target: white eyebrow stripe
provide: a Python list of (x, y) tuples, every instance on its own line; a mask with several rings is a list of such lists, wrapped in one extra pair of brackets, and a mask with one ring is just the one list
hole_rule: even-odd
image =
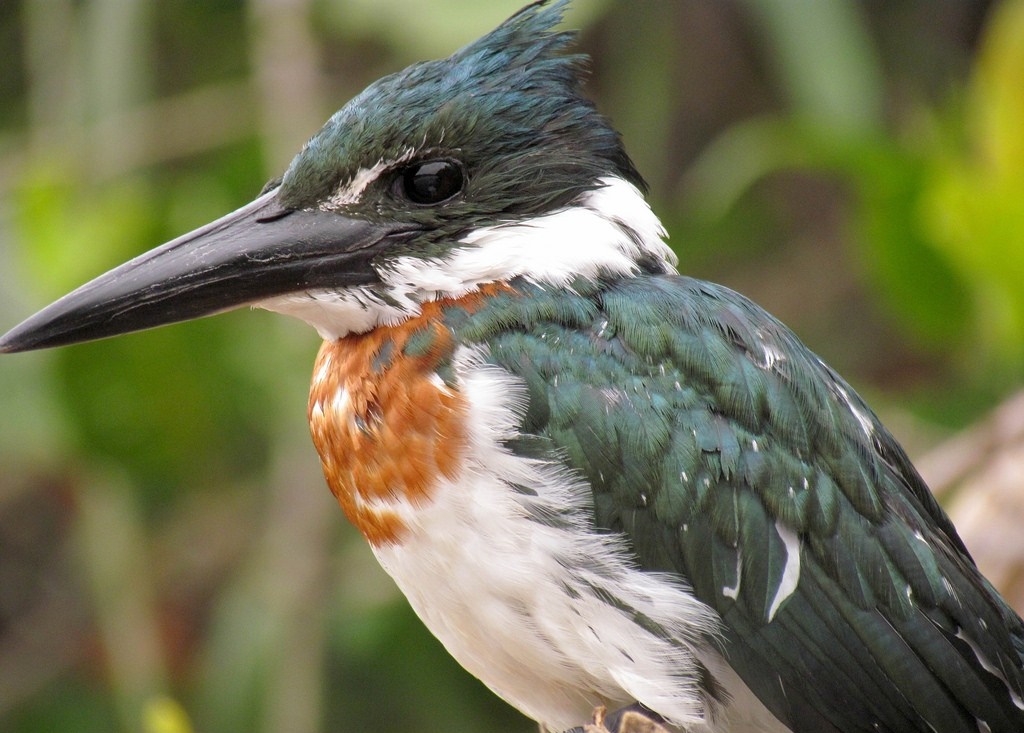
[(359, 202), (367, 187), (380, 177), (382, 173), (413, 158), (416, 153), (415, 149), (409, 148), (404, 154), (393, 160), (380, 159), (373, 165), (367, 168), (360, 168), (351, 178), (340, 185), (333, 195), (322, 203), (319, 208), (323, 210), (332, 210)]

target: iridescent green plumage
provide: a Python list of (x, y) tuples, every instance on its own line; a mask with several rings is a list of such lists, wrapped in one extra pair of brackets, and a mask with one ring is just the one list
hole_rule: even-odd
[[(599, 283), (578, 282), (570, 293), (520, 282), (473, 315), (452, 312), (448, 320), (459, 341), (485, 346), (490, 361), (525, 380), (529, 398), (515, 450), (561, 461), (592, 486), (597, 526), (626, 533), (643, 569), (681, 575), (724, 620), (724, 656), (780, 720), (800, 731), (976, 731), (978, 718), (995, 731), (1024, 730), (1021, 622), (979, 574), (955, 531), (897, 443), (853, 390), (777, 321), (740, 295), (719, 286), (682, 277), (651, 274)], [(789, 590), (782, 587), (786, 571), (794, 568), (785, 534), (799, 538), (799, 577)]]

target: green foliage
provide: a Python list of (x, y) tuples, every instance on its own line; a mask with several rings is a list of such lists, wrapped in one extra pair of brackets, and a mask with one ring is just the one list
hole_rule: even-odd
[(13, 224), (20, 240), (34, 243), (32, 247), (18, 250), (23, 261), (18, 264), (47, 297), (55, 299), (100, 271), (107, 269), (132, 255), (136, 242), (152, 240), (156, 234), (152, 212), (155, 195), (145, 178), (138, 176), (118, 180), (106, 186), (92, 187), (74, 170), (56, 160), (44, 161), (25, 171), (11, 197), (16, 217)]
[[(1018, 381), (1024, 362), (1024, 163), (1020, 132), (1024, 122), (1024, 3), (1007, 2), (993, 13), (981, 39), (977, 62), (963, 88), (948, 89), (936, 107), (913, 101), (893, 132), (881, 129), (862, 113), (877, 106), (868, 82), (877, 63), (860, 48), (864, 68), (835, 66), (826, 76), (803, 68), (820, 64), (797, 63), (789, 3), (752, 3), (773, 22), (785, 77), (797, 100), (793, 112), (756, 119), (726, 129), (707, 150), (692, 171), (694, 215), (700, 218), (726, 217), (743, 195), (761, 179), (782, 170), (809, 169), (835, 177), (853, 193), (853, 231), (871, 287), (875, 288), (903, 331), (936, 356), (949, 355), (975, 380), (1011, 385)], [(810, 23), (803, 36), (824, 35), (813, 47), (821, 50), (837, 29), (826, 22)], [(843, 116), (850, 124), (836, 123)]]
[(936, 144), (919, 205), (921, 228), (938, 255), (946, 259), (971, 297), (973, 341), (1003, 367), (1018, 377), (1024, 367), (1024, 135), (1024, 25), (1024, 2), (1005, 3), (992, 18), (967, 88), (961, 132), (952, 142), (941, 138)]

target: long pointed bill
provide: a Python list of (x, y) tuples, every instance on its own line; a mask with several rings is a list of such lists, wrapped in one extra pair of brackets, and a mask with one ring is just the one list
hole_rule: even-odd
[(409, 235), (411, 227), (367, 222), (327, 212), (282, 209), (277, 202), (275, 189), (236, 211), (146, 253), (85, 284), (23, 322), (0, 339), (0, 352), (15, 352), (76, 343), (197, 318), (287, 293), (370, 283), (375, 279), (369, 260), (380, 251), (382, 244)]

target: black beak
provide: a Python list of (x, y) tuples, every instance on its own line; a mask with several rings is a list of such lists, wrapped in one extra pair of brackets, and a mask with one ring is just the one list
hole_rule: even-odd
[(406, 237), (413, 231), (410, 226), (381, 224), (316, 210), (294, 210), (280, 207), (274, 189), (232, 213), (150, 251), (89, 282), (27, 319), (0, 339), (0, 352), (15, 352), (77, 343), (197, 318), (287, 293), (364, 284), (377, 279), (370, 262), (387, 242)]

